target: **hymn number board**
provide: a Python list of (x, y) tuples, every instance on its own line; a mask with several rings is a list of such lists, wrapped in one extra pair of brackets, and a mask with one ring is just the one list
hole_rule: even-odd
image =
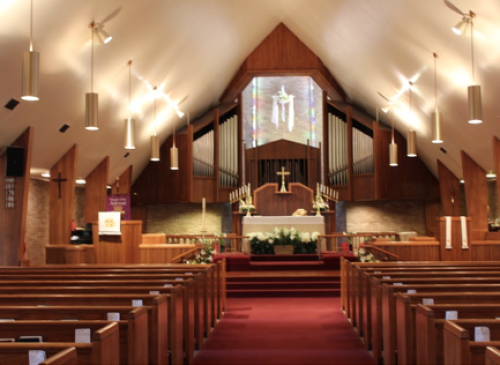
[(5, 178), (5, 207), (8, 208), (15, 208), (15, 178), (11, 177), (7, 177), (9, 178)]

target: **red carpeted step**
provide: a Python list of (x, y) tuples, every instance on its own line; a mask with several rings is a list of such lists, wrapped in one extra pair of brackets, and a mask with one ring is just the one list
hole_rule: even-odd
[(283, 275), (283, 276), (273, 272), (273, 275), (259, 276), (250, 276), (246, 275), (238, 276), (226, 276), (226, 283), (239, 282), (270, 282), (268, 281), (277, 282), (286, 282), (292, 280), (296, 282), (308, 282), (315, 281), (313, 282), (324, 281), (336, 281), (340, 282), (340, 276), (338, 275), (318, 276), (320, 275), (296, 276), (292, 277), (288, 275)]
[(281, 298), (285, 297), (296, 298), (325, 297), (340, 297), (340, 289), (271, 289), (267, 290), (263, 289), (257, 289), (255, 290), (226, 290), (226, 294), (228, 298)]
[(226, 283), (226, 290), (255, 290), (260, 289), (264, 290), (279, 289), (340, 289), (340, 281), (321, 281), (317, 282), (297, 281), (290, 281), (286, 282), (280, 281), (282, 282), (238, 282), (232, 283), (230, 282)]
[(267, 262), (251, 262), (248, 268), (249, 271), (281, 271), (288, 270), (297, 271), (320, 270), (329, 270), (332, 268), (325, 266), (323, 262), (301, 261), (292, 262), (288, 261), (279, 262), (273, 261)]
[(273, 255), (251, 255), (250, 258), (251, 262), (257, 262), (274, 261), (272, 262), (281, 261), (318, 261), (318, 255), (314, 254), (303, 254), (281, 255), (277, 255), (271, 254)]

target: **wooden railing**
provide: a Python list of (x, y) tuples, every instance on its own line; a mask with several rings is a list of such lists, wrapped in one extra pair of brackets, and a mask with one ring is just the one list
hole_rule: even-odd
[[(376, 246), (370, 245), (365, 245), (364, 248), (373, 250), (372, 252), (372, 254), (378, 258), (376, 259), (380, 259), (378, 257), (373, 251), (376, 251), (380, 253), (385, 255), (390, 256), (396, 260), (399, 260), (399, 256), (390, 252), (380, 248)], [(380, 260), (383, 261), (390, 261), (388, 260)]]
[(202, 248), (202, 244), (197, 244), (195, 247), (183, 253), (172, 258), (172, 263), (182, 263), (188, 260), (192, 260), (198, 255)]

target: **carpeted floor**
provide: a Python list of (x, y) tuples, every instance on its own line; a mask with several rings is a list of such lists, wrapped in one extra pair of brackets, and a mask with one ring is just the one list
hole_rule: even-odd
[(365, 349), (356, 333), (341, 311), (339, 298), (227, 298), (227, 312), (194, 360), (194, 365), (251, 364), (269, 364), (278, 365), (301, 364), (313, 365), (318, 364), (374, 364), (372, 357)]

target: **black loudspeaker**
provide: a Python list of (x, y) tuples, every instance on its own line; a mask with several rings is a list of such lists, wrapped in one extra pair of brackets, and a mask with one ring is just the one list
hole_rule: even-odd
[(25, 149), (21, 147), (7, 147), (6, 158), (7, 156), (6, 167), (6, 177), (24, 177), (24, 169)]

